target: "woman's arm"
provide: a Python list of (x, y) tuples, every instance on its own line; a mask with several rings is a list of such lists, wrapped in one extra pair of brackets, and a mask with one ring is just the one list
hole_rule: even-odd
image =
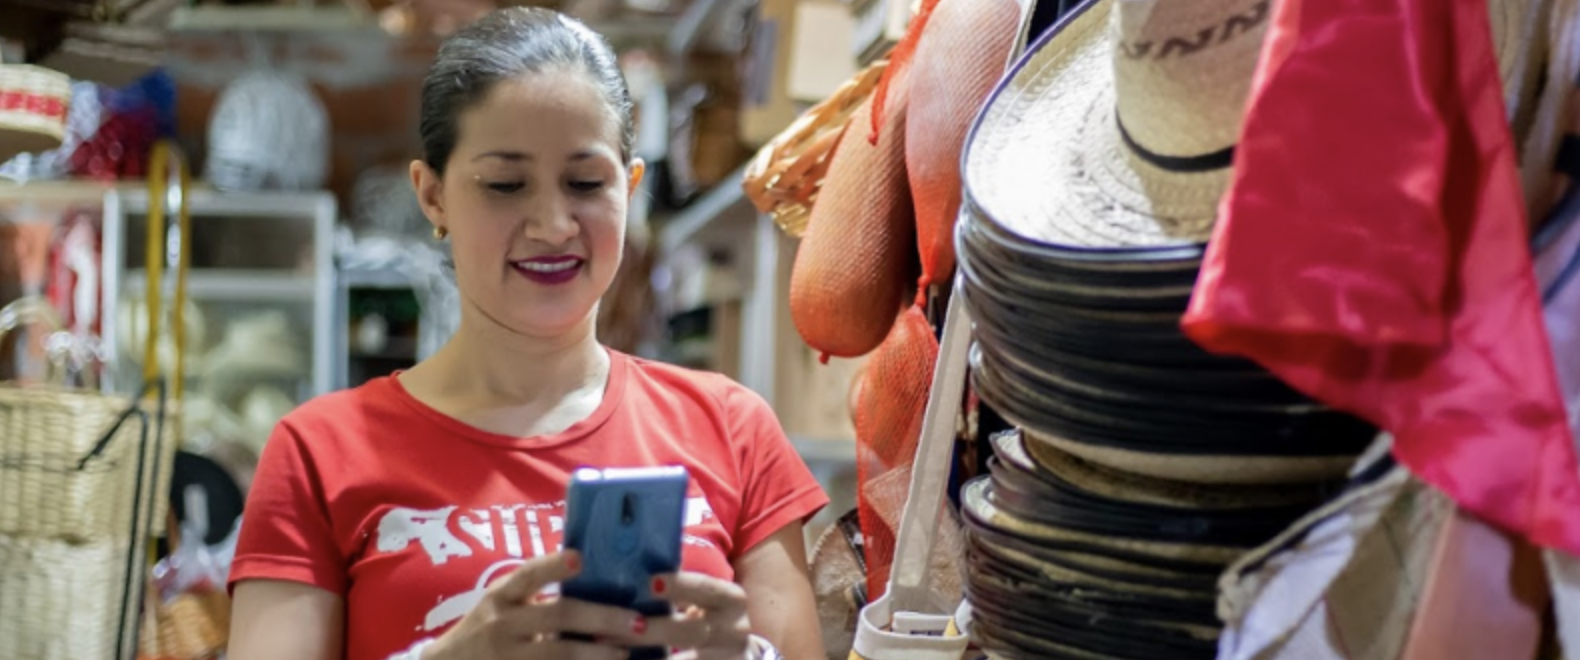
[(244, 580), (235, 585), (231, 620), (232, 624), (227, 656), (231, 660), (270, 660), (288, 658), (295, 660), (336, 660), (343, 655), (344, 607), (341, 597), (319, 588), (299, 583), (275, 580)]
[(798, 521), (785, 526), (748, 552), (735, 562), (736, 580), (746, 591), (748, 613), (755, 633), (769, 640), (786, 660), (827, 660), (808, 571), (803, 524)]

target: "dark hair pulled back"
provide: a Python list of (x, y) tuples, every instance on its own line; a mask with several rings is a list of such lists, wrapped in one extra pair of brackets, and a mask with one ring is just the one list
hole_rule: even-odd
[(628, 162), (632, 159), (634, 127), (630, 94), (610, 44), (582, 23), (551, 9), (517, 7), (495, 10), (444, 40), (423, 83), (419, 129), (424, 161), (441, 175), (456, 144), (459, 114), (482, 99), (496, 83), (526, 73), (536, 73), (560, 67), (579, 68), (594, 79), (621, 128), (621, 157)]

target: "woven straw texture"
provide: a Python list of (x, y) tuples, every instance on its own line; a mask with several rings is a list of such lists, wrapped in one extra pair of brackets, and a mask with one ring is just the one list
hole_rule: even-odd
[(966, 156), (966, 180), (975, 201), (1004, 226), (1029, 239), (1077, 247), (1145, 247), (1202, 243), (1210, 236), (1218, 202), (1229, 181), (1230, 168), (1201, 172), (1171, 172), (1143, 161), (1124, 145), (1119, 130), (1119, 118), (1138, 143), (1160, 155), (1187, 157), (1214, 153), (1235, 144), (1267, 20), (1269, 0), (1217, 0), (1185, 3), (1133, 0), (1120, 3), (1103, 0), (1075, 17), (1061, 32), (1058, 41), (1031, 54), (984, 110)]
[(203, 591), (194, 593), (183, 593), (161, 603), (151, 591), (147, 596), (139, 642), (139, 657), (146, 660), (196, 660), (213, 657), (223, 651), (228, 640), (231, 608), (230, 598), (225, 591)]
[(789, 127), (760, 149), (748, 166), (744, 176), (745, 193), (759, 211), (770, 215), (783, 232), (792, 237), (802, 237), (833, 156), (842, 140), (851, 117), (869, 98), (885, 68), (887, 61), (878, 61), (845, 83), (828, 98), (806, 111)]
[[(1148, 164), (1123, 144), (1119, 124), (1145, 149), (1164, 156), (1188, 157), (1215, 153), (1235, 145), (1271, 7), (1270, 0), (1199, 0), (1195, 2), (1164, 2), (1157, 0), (1102, 1), (1080, 14), (1062, 30), (1057, 45), (1039, 49), (1027, 58), (1002, 92), (989, 102), (970, 147), (965, 175), (974, 198), (993, 217), (1024, 237), (1062, 245), (1093, 248), (1166, 246), (1205, 242), (1211, 233), (1219, 201), (1229, 182), (1230, 168), (1201, 172), (1173, 172)], [(1528, 102), (1534, 71), (1527, 52), (1533, 30), (1529, 0), (1488, 3), (1511, 108)], [(1046, 194), (1026, 195), (1025, 190), (1049, 189)]]
[(8, 160), (18, 152), (43, 152), (60, 146), (65, 137), (67, 116), (65, 109), (71, 99), (71, 84), (67, 76), (45, 68), (29, 65), (0, 65), (0, 163)]
[(999, 79), (1015, 39), (1020, 10), (1015, 0), (941, 0), (932, 12), (910, 64), (912, 80), (906, 127), (906, 168), (915, 207), (923, 286), (946, 281), (955, 267), (953, 231), (962, 196), (959, 158), (973, 119)]
[(78, 471), (78, 462), (90, 453), (128, 403), (123, 399), (50, 387), (0, 387), (0, 536), (46, 538), (85, 544), (111, 535), (126, 536), (133, 516), (130, 503), (135, 490), (140, 429), (135, 419), (121, 426), (101, 454), (89, 460)]
[(142, 579), (139, 557), (152, 529), (163, 524), (167, 498), (154, 496), (168, 491), (175, 443), (153, 443), (154, 428), (148, 428), (149, 442), (143, 445), (141, 421), (133, 416), (113, 434), (102, 452), (76, 468), (129, 402), (119, 398), (53, 387), (0, 387), (0, 555), (0, 656), (9, 660), (75, 660), (81, 658), (111, 658), (135, 622), (120, 620), (133, 614)]
[(0, 657), (9, 660), (110, 660), (117, 657), (120, 626), (133, 623), (120, 621), (128, 546), (124, 533), (85, 544), (43, 539), (21, 539), (0, 535), (0, 606)]
[[(905, 170), (904, 149), (907, 75), (893, 83), (892, 96), (877, 146), (864, 139), (845, 140), (835, 154), (792, 269), (789, 296), (791, 317), (805, 343), (827, 356), (856, 357), (872, 351), (884, 340), (898, 315), (915, 275), (915, 223)], [(871, 103), (867, 102), (852, 117), (849, 126), (863, 139), (870, 121)]]

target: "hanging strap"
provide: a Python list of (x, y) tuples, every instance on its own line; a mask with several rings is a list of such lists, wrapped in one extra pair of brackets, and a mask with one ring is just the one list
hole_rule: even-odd
[(942, 513), (954, 447), (956, 422), (964, 392), (970, 336), (969, 315), (964, 305), (957, 274), (955, 289), (946, 308), (943, 334), (910, 481), (908, 496), (900, 520), (896, 541), (896, 555), (891, 569), (888, 590), (897, 612), (911, 611), (920, 612), (929, 610), (929, 564)]
[[(190, 233), (190, 218), (188, 198), (190, 191), (190, 173), (188, 165), (177, 147), (170, 140), (161, 140), (154, 145), (149, 159), (147, 187), (149, 202), (145, 251), (147, 331), (144, 338), (143, 383), (152, 382), (159, 377), (158, 342), (164, 316), (163, 296), (167, 265), (173, 267), (174, 275), (171, 327), (175, 350), (173, 371), (168, 378), (171, 401), (180, 402), (184, 391), (186, 340), (184, 313), (187, 302), (187, 289), (190, 260), (186, 247)], [(175, 236), (169, 236), (168, 204), (175, 204)]]

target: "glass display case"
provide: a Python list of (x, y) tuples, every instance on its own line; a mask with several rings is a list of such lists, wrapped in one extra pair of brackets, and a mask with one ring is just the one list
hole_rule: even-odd
[[(294, 406), (331, 389), (334, 375), (334, 310), (336, 287), (332, 244), (338, 206), (329, 192), (233, 193), (200, 189), (189, 192), (190, 231), (184, 240), (189, 257), (188, 300), (184, 313), (187, 338), (185, 357), (187, 414), (214, 418), (229, 426), (241, 426), (253, 442)], [(145, 277), (148, 195), (145, 190), (116, 190), (104, 198), (104, 269), (103, 341), (111, 388), (131, 392), (140, 381), (146, 320)], [(174, 351), (165, 331), (160, 353), (163, 373), (171, 373)], [(165, 313), (169, 319), (170, 296), (166, 295)]]

